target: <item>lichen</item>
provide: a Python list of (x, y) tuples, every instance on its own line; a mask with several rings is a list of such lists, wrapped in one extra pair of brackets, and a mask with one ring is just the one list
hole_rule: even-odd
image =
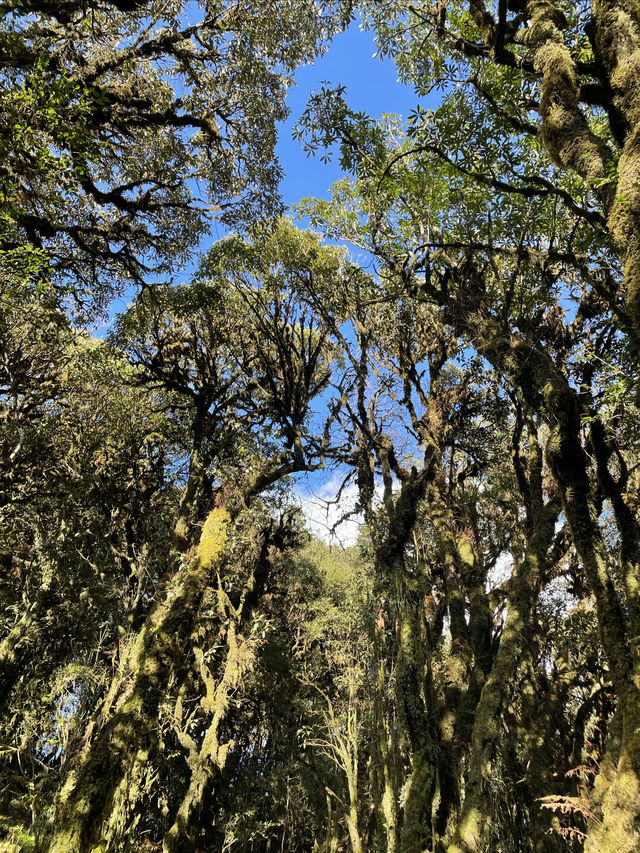
[(631, 714), (628, 710), (624, 717), (631, 717), (631, 726), (637, 729), (621, 751), (617, 767), (613, 768), (613, 762), (604, 762), (594, 787), (594, 805), (602, 814), (602, 820), (594, 820), (585, 843), (585, 853), (633, 853), (640, 849), (640, 815), (637, 808), (640, 803), (640, 730), (636, 728), (638, 714), (637, 697), (630, 691)]
[(461, 538), (458, 545), (458, 551), (460, 558), (465, 566), (466, 567), (473, 567), (475, 562), (475, 556), (471, 545), (467, 539)]
[(482, 848), (482, 841), (484, 837), (488, 816), (482, 814), (481, 810), (474, 805), (469, 805), (464, 810), (462, 818), (456, 838), (451, 842), (447, 849), (447, 853), (478, 853)]
[[(547, 149), (554, 162), (565, 168), (570, 168), (587, 181), (601, 184), (606, 177), (610, 153), (604, 143), (592, 132), (580, 106), (578, 77), (575, 62), (562, 34), (564, 23), (561, 11), (548, 0), (533, 0), (526, 5), (531, 21), (526, 40), (534, 51), (534, 65), (541, 78), (541, 88), (539, 112), (542, 122), (541, 135)], [(603, 188), (602, 192), (606, 194), (609, 189)]]
[(640, 125), (630, 136), (626, 143), (619, 162), (619, 176), (615, 203), (609, 216), (609, 227), (616, 242), (622, 249), (625, 262), (625, 280), (627, 292), (627, 305), (632, 322), (636, 329), (640, 328), (640, 238), (639, 234), (640, 222)]
[(200, 542), (197, 551), (197, 557), (202, 568), (208, 569), (215, 564), (225, 546), (230, 518), (228, 511), (223, 507), (216, 507), (209, 514), (203, 526)]

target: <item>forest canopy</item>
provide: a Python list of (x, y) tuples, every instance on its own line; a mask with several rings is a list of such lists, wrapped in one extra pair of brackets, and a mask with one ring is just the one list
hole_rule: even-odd
[[(0, 850), (9, 853), (284, 853), (632, 853), (640, 849), (640, 170), (640, 7), (635, 2), (524, 0), (453, 2), (153, 0), (0, 0), (0, 807)], [(324, 200), (299, 187), (299, 203), (285, 215), (276, 142), (296, 69), (321, 55), (356, 16), (416, 98), (410, 116), (370, 116), (350, 105), (347, 81), (314, 92), (294, 131), (309, 154), (337, 158), (343, 173)], [(326, 537), (309, 533), (300, 478), (335, 485)], [(343, 519), (357, 522), (357, 538), (340, 541)]]

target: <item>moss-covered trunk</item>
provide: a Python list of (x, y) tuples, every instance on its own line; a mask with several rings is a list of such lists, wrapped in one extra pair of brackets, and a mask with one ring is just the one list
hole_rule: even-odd
[(507, 615), (494, 661), (481, 692), (471, 732), (471, 753), (466, 781), (464, 804), (451, 842), (448, 847), (448, 853), (480, 853), (490, 842), (490, 832), (493, 816), (490, 783), (493, 764), (500, 759), (500, 747), (503, 731), (502, 716), (511, 697), (518, 689), (516, 683), (522, 660), (527, 654), (532, 632), (532, 619), (540, 585), (541, 576), (553, 538), (559, 507), (555, 501), (542, 502), (541, 460), (537, 459), (537, 446), (534, 433), (530, 431), (529, 440), (531, 462), (530, 467), (529, 490), (534, 502), (530, 516), (531, 527), (523, 559), (515, 564), (511, 589), (507, 601)]
[(226, 717), (232, 695), (239, 687), (245, 674), (252, 668), (255, 660), (255, 644), (245, 639), (240, 632), (245, 625), (255, 603), (263, 592), (268, 573), (268, 551), (273, 542), (270, 529), (264, 536), (261, 551), (256, 563), (243, 585), (235, 605), (225, 591), (219, 578), (216, 592), (218, 616), (225, 627), (225, 657), (221, 675), (217, 676), (210, 672), (201, 649), (193, 648), (205, 692), (200, 702), (203, 712), (209, 715), (211, 721), (199, 747), (185, 730), (178, 737), (188, 753), (187, 762), (190, 773), (190, 779), (173, 823), (163, 838), (163, 853), (186, 853), (196, 847), (196, 832), (207, 792), (211, 789), (212, 779), (224, 768), (230, 744), (219, 740), (220, 727)]
[(497, 335), (490, 340), (484, 330), (486, 356), (506, 372), (533, 406), (541, 397), (542, 407), (551, 432), (546, 447), (547, 461), (558, 485), (571, 536), (595, 599), (600, 638), (607, 659), (616, 696), (621, 723), (619, 753), (609, 787), (600, 800), (600, 814), (592, 824), (586, 844), (588, 853), (637, 850), (640, 845), (640, 661), (635, 651), (637, 644), (630, 633), (629, 619), (614, 583), (610, 558), (598, 520), (598, 514), (592, 497), (587, 458), (580, 437), (582, 411), (576, 393), (548, 355), (515, 337), (506, 340)]
[(143, 788), (147, 760), (155, 745), (159, 704), (177, 659), (183, 654), (205, 590), (225, 546), (230, 517), (225, 507), (217, 507), (210, 514), (205, 524), (196, 556), (176, 574), (168, 586), (163, 599), (155, 606), (132, 645), (125, 661), (125, 674), (112, 696), (112, 714), (87, 744), (57, 798), (54, 821), (50, 833), (40, 847), (48, 853), (115, 849), (119, 842), (125, 843), (129, 828), (130, 814)]
[(386, 510), (389, 516), (389, 533), (376, 549), (376, 572), (387, 601), (389, 623), (394, 627), (394, 648), (390, 651), (395, 663), (395, 704), (399, 737), (404, 739), (410, 755), (410, 765), (404, 787), (404, 804), (400, 811), (396, 792), (386, 776), (383, 803), (389, 843), (405, 853), (421, 853), (431, 836), (431, 804), (434, 787), (436, 760), (430, 729), (433, 721), (429, 719), (427, 692), (427, 664), (428, 644), (425, 629), (423, 607), (424, 592), (420, 582), (409, 578), (405, 561), (405, 549), (414, 529), (419, 505), (432, 478), (433, 468), (429, 466), (405, 481), (396, 499), (391, 498), (385, 457), (383, 453), (383, 474), (387, 482)]
[(400, 835), (400, 850), (407, 853), (422, 853), (431, 839), (431, 806), (435, 783), (435, 772), (437, 764), (437, 748), (433, 740), (433, 722), (429, 714), (426, 655), (429, 651), (422, 625), (422, 611), (418, 595), (405, 593), (399, 603), (396, 623), (397, 641), (396, 686), (396, 700), (400, 724), (409, 743), (411, 765), (404, 787), (404, 799)]
[[(180, 741), (188, 750), (187, 762), (190, 773), (189, 783), (172, 825), (163, 838), (163, 852), (168, 853), (186, 853), (196, 847), (196, 829), (206, 794), (214, 774), (222, 770), (225, 766), (229, 743), (221, 743), (219, 739), (220, 726), (228, 710), (230, 695), (253, 662), (253, 654), (243, 639), (236, 634), (236, 623), (238, 614), (229, 612), (225, 614), (229, 620), (226, 641), (226, 660), (221, 678), (217, 681), (207, 668), (201, 651), (196, 655), (206, 687), (206, 694), (200, 704), (213, 716), (199, 748), (186, 731), (181, 734)], [(219, 589), (219, 595), (225, 594)]]
[(359, 825), (359, 807), (360, 805), (358, 791), (358, 765), (357, 742), (352, 749), (349, 763), (347, 767), (347, 786), (349, 799), (348, 808), (345, 817), (351, 845), (353, 853), (364, 853), (364, 848)]
[(380, 823), (385, 833), (385, 849), (391, 853), (398, 853), (398, 790), (395, 764), (394, 760), (397, 746), (397, 732), (394, 721), (390, 719), (390, 711), (387, 699), (387, 681), (384, 654), (384, 625), (382, 621), (377, 629), (378, 665), (374, 703), (374, 751), (379, 767), (378, 780), (379, 790), (378, 807), (380, 815)]
[[(433, 727), (433, 749), (435, 769), (434, 788), (432, 796), (432, 850), (442, 850), (449, 832), (452, 820), (460, 808), (463, 768), (468, 756), (466, 746), (470, 740), (473, 715), (492, 660), (491, 641), (493, 618), (485, 591), (486, 569), (481, 546), (473, 531), (473, 510), (461, 508), (465, 498), (452, 489), (441, 455), (429, 500), (429, 519), (437, 532), (439, 572), (444, 586), (451, 641), (447, 654), (441, 696), (431, 696), (429, 718)], [(436, 643), (433, 638), (428, 654), (433, 655)]]
[(601, 818), (593, 822), (585, 847), (589, 851), (630, 853), (640, 847), (640, 661), (634, 653), (636, 644), (630, 636), (628, 620), (613, 580), (609, 557), (590, 492), (586, 457), (579, 441), (579, 413), (573, 392), (555, 377), (545, 385), (548, 410), (556, 414), (547, 454), (551, 467), (560, 486), (564, 508), (573, 541), (595, 597), (601, 641), (608, 660), (621, 718), (620, 750), (616, 771), (609, 789), (601, 801)]
[(612, 2), (608, 0), (594, 0), (592, 40), (596, 56), (606, 74), (614, 105), (619, 115), (619, 125), (623, 131), (622, 148), (618, 165), (614, 201), (610, 208), (608, 225), (623, 258), (628, 310), (633, 328), (632, 340), (636, 345), (636, 356), (640, 323), (640, 53), (640, 9), (636, 0), (625, 2)]

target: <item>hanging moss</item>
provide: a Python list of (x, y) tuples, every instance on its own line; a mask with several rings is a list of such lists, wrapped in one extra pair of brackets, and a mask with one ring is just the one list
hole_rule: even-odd
[(164, 599), (157, 604), (131, 647), (128, 663), (129, 678), (120, 681), (115, 702), (116, 712), (88, 746), (77, 772), (69, 777), (56, 804), (56, 825), (49, 840), (48, 853), (67, 853), (86, 849), (87, 839), (96, 836), (111, 849), (129, 834), (131, 814), (144, 792), (149, 755), (157, 739), (156, 723), (160, 695), (172, 671), (173, 664), (191, 630), (213, 567), (217, 564), (225, 546), (231, 517), (224, 507), (216, 507), (205, 522), (195, 558), (175, 575)]
[(587, 181), (600, 182), (606, 177), (611, 156), (605, 144), (591, 131), (579, 104), (579, 87), (574, 59), (562, 36), (562, 28), (565, 22), (561, 10), (548, 0), (535, 0), (526, 4), (531, 22), (527, 36), (527, 42), (534, 50), (534, 66), (541, 76), (541, 87), (539, 112), (542, 120), (542, 138), (553, 160), (560, 166), (571, 169)]
[(637, 807), (640, 802), (640, 705), (637, 691), (631, 686), (612, 725), (607, 753), (595, 781), (591, 802), (596, 817), (592, 822), (585, 846), (585, 853), (633, 853), (640, 849), (640, 814)]
[(478, 853), (486, 849), (484, 843), (485, 829), (490, 816), (481, 812), (476, 806), (470, 804), (469, 808), (464, 810), (463, 815), (456, 838), (447, 848), (447, 853)]

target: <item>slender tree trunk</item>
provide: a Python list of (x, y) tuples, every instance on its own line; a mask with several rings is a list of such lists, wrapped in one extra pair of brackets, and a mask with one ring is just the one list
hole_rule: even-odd
[(472, 753), (463, 808), (447, 853), (477, 853), (485, 849), (492, 819), (491, 796), (487, 784), (492, 772), (492, 765), (498, 754), (502, 728), (501, 717), (511, 691), (515, 689), (514, 682), (520, 655), (526, 646), (532, 611), (538, 594), (540, 573), (545, 564), (547, 552), (553, 538), (557, 512), (546, 512), (530, 539), (524, 559), (515, 569), (512, 590), (508, 598), (506, 619), (493, 666), (482, 690), (474, 721), (471, 742)]
[(203, 453), (202, 447), (203, 439), (201, 418), (196, 417), (196, 422), (194, 426), (194, 445), (190, 455), (188, 480), (182, 494), (173, 530), (173, 542), (175, 551), (180, 554), (184, 553), (189, 546), (190, 541), (189, 532), (194, 519), (197, 500), (202, 488), (205, 472), (211, 459)]
[(141, 790), (147, 760), (155, 745), (158, 707), (176, 661), (184, 651), (205, 590), (224, 549), (230, 517), (226, 509), (219, 507), (211, 512), (204, 527), (196, 556), (187, 567), (179, 571), (167, 588), (165, 598), (154, 607), (127, 656), (128, 679), (121, 684), (111, 717), (86, 745), (76, 767), (70, 774), (57, 799), (54, 826), (42, 849), (51, 853), (67, 853), (71, 851), (108, 850), (128, 832), (129, 813)]
[(219, 743), (219, 731), (228, 709), (231, 692), (237, 688), (243, 676), (253, 666), (254, 654), (243, 639), (238, 637), (237, 631), (242, 613), (242, 607), (237, 611), (225, 602), (226, 595), (220, 588), (217, 592), (228, 621), (226, 644), (226, 659), (222, 677), (217, 681), (208, 670), (199, 652), (201, 673), (207, 690), (202, 703), (213, 716), (199, 749), (187, 733), (182, 733), (180, 740), (190, 753), (187, 762), (191, 775), (187, 790), (178, 809), (174, 822), (163, 838), (163, 853), (183, 853), (195, 849), (196, 841), (194, 831), (197, 827), (206, 794), (210, 788), (212, 780), (225, 766), (229, 743)]
[(385, 849), (390, 853), (398, 853), (398, 814), (395, 766), (393, 761), (397, 734), (395, 725), (389, 720), (386, 683), (385, 662), (385, 638), (384, 617), (380, 611), (376, 631), (376, 641), (378, 660), (378, 666), (374, 704), (374, 720), (375, 742), (380, 768), (380, 802), (381, 822), (384, 828), (386, 844)]
[(406, 596), (400, 601), (397, 617), (397, 630), (396, 699), (400, 722), (406, 732), (411, 752), (411, 768), (404, 787), (404, 807), (401, 826), (400, 849), (405, 853), (422, 853), (429, 841), (431, 830), (431, 805), (435, 782), (437, 748), (433, 741), (431, 729), (434, 721), (429, 720), (428, 705), (425, 694), (426, 670), (425, 651), (425, 638), (420, 628), (420, 606), (415, 596)]
[(359, 803), (358, 792), (358, 768), (357, 751), (351, 756), (350, 765), (348, 768), (348, 780), (349, 806), (346, 816), (346, 821), (353, 853), (365, 853), (364, 848), (359, 829), (359, 824), (358, 807)]

